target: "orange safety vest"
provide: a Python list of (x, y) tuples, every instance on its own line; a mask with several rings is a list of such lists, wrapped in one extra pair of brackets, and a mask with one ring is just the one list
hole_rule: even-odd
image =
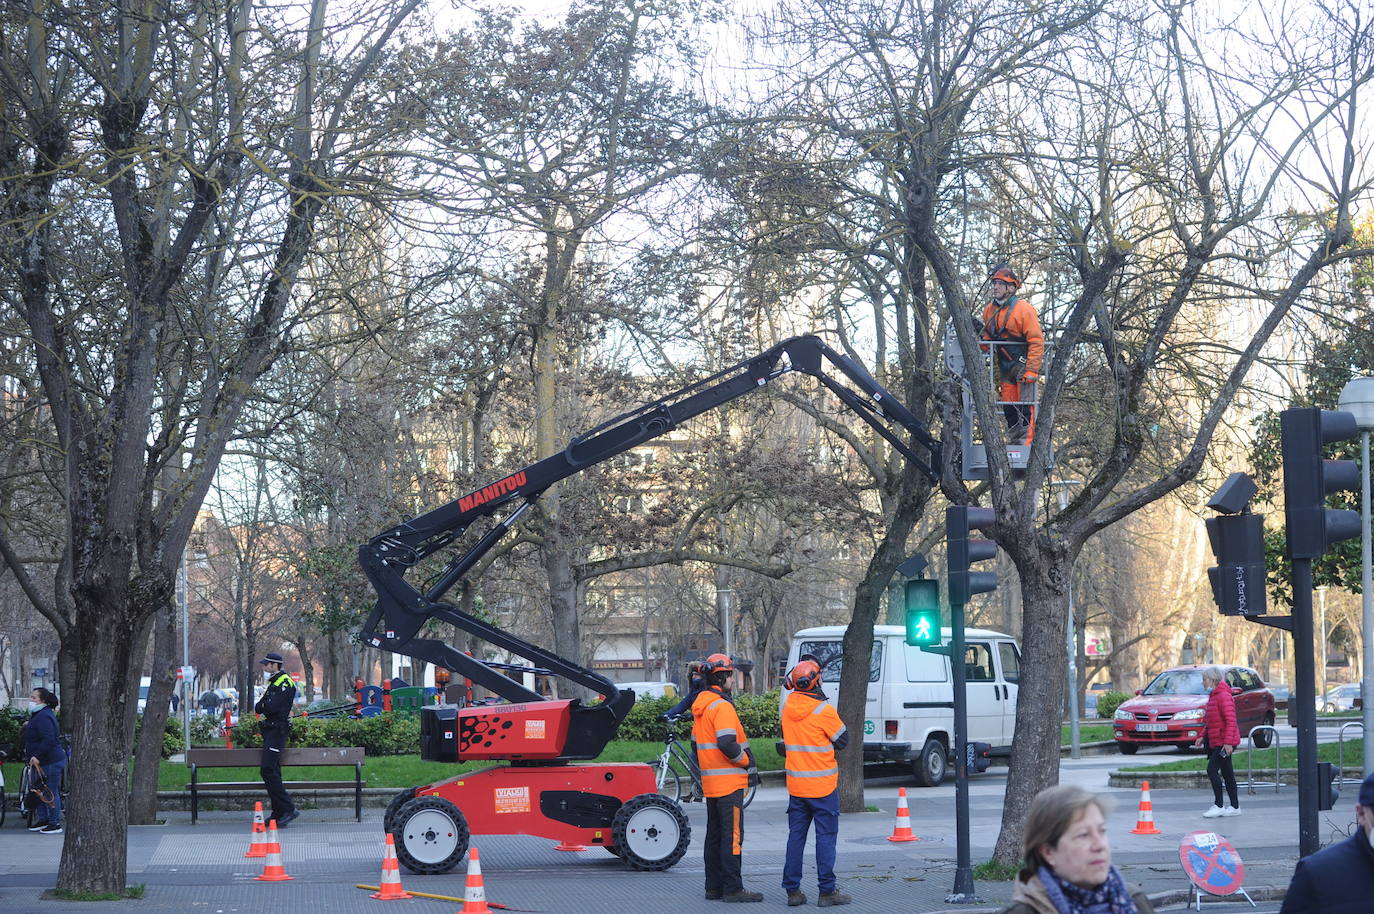
[(746, 788), (748, 784), (748, 755), (742, 752), (738, 759), (732, 761), (718, 747), (718, 740), (725, 735), (733, 735), (742, 749), (748, 749), (748, 743), (737, 713), (731, 701), (720, 693), (711, 689), (703, 689), (691, 707), (694, 719), (693, 731), (704, 794), (707, 798), (721, 797)]
[(833, 744), (846, 729), (837, 712), (831, 705), (807, 693), (794, 691), (787, 698), (782, 711), (781, 720), (784, 744), (787, 787), (790, 795), (805, 798), (826, 797), (837, 789), (839, 771)]
[[(1025, 299), (1012, 297), (1005, 306), (991, 300), (985, 307), (982, 316), (984, 327), (982, 339), (1002, 342), (1008, 344), (998, 347), (999, 369), (1017, 358), (1023, 359), (1025, 369), (1038, 375), (1041, 371), (1044, 351), (1044, 336), (1033, 306)], [(1022, 379), (1018, 377), (1003, 377), (1003, 381), (1017, 382)]]

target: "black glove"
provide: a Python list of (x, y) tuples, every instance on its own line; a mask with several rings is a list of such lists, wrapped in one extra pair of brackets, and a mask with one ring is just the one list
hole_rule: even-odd
[(659, 720), (663, 722), (667, 722), (671, 720), (672, 716), (667, 713), (662, 713), (664, 714), (659, 715)]

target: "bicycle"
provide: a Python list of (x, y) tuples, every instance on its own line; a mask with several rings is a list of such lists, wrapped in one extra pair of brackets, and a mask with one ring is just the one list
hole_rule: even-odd
[[(670, 720), (662, 754), (650, 764), (654, 771), (656, 785), (659, 793), (678, 802), (688, 802), (704, 800), (700, 771), (693, 750), (682, 742), (675, 724), (684, 718), (674, 718)], [(748, 808), (757, 791), (757, 776), (751, 776), (745, 790), (742, 806)], [(683, 793), (683, 780), (687, 780), (687, 793)]]

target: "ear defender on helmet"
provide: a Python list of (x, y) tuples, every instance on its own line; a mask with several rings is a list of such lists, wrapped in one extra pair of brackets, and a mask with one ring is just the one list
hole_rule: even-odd
[(1022, 285), (1022, 281), (1013, 269), (1009, 263), (1000, 263), (994, 267), (990, 277), (990, 281), (1001, 281), (1010, 284), (1014, 289), (1018, 288)]
[(821, 666), (809, 655), (805, 655), (805, 658), (795, 665), (785, 678), (783, 685), (790, 690), (809, 691), (816, 687), (820, 680)]
[(704, 672), (711, 674), (721, 672), (733, 672), (735, 669), (732, 658), (725, 654), (721, 653), (716, 653), (707, 657), (703, 665)]

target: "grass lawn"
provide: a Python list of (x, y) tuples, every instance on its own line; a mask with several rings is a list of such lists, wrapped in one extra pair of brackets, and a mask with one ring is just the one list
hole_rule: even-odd
[[(1080, 725), (1080, 743), (1113, 740), (1113, 727), (1109, 725)], [(1071, 744), (1071, 727), (1065, 724), (1061, 729), (1061, 744), (1066, 746)]]
[[(445, 779), (460, 773), (499, 764), (493, 761), (469, 762), (458, 764), (422, 761), (417, 755), (368, 757), (364, 764), (364, 778), (368, 787), (401, 788), (417, 786)], [(662, 742), (612, 741), (597, 760), (604, 762), (648, 762), (656, 759), (662, 750)], [(159, 773), (159, 789), (166, 791), (186, 790), (189, 781), (189, 768), (184, 764), (162, 761)], [(286, 767), (285, 776), (287, 780), (339, 780), (343, 769), (336, 767)], [(201, 781), (254, 781), (259, 779), (259, 770), (255, 768), (208, 769), (202, 772)], [(782, 769), (782, 761), (774, 746), (774, 740), (753, 740), (752, 747), (761, 770)]]
[[(1131, 766), (1133, 771), (1149, 772), (1154, 771), (1206, 771), (1207, 756), (1199, 754), (1181, 757), (1177, 760), (1143, 767)], [(1239, 749), (1234, 755), (1234, 768), (1238, 771), (1246, 770), (1251, 763), (1250, 757), (1253, 751), (1253, 765), (1256, 770), (1272, 769), (1274, 762), (1274, 749), (1270, 748), (1261, 750)], [(1359, 767), (1362, 763), (1363, 739), (1346, 739), (1344, 750), (1344, 764)], [(1338, 743), (1320, 743), (1318, 747), (1318, 760), (1336, 763), (1338, 759)], [(1290, 769), (1297, 767), (1297, 750), (1295, 746), (1285, 746), (1280, 749), (1280, 767)], [(1123, 763), (1129, 763), (1128, 759), (1123, 758)]]

